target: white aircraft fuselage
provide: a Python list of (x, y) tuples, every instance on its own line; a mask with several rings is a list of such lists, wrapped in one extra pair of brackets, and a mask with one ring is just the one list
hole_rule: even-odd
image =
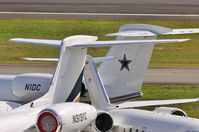
[(22, 104), (27, 103), (36, 99), (44, 95), (48, 90), (50, 86), (52, 79), (52, 75), (48, 74), (35, 73), (31, 73), (31, 74), (10, 75), (0, 75), (0, 85), (1, 83), (0, 90), (0, 100), (3, 101), (10, 101), (22, 103)]
[(114, 124), (118, 124), (121, 126), (132, 126), (141, 130), (143, 131), (141, 132), (195, 132), (199, 131), (199, 119), (192, 118), (179, 116), (172, 115), (154, 112), (150, 111), (134, 109), (120, 109), (116, 110), (110, 111), (110, 113), (114, 121)]

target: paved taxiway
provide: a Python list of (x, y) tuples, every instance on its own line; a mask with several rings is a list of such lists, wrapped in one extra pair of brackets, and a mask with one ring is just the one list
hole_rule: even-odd
[[(101, 19), (122, 20), (146, 19), (149, 20), (176, 20), (195, 21), (199, 21), (199, 0), (99, 0), (72, 0), (74, 1), (68, 0), (27, 0), (0, 0), (0, 18), (11, 18), (15, 17), (18, 18), (23, 17), (32, 18), (36, 17), (43, 18), (61, 18), (84, 19)], [(24, 12), (32, 12), (32, 14), (24, 14)], [(94, 14), (86, 14), (88, 13), (96, 13)], [(17, 13), (11, 13), (13, 12), (19, 12)], [(39, 13), (45, 13), (43, 14), (37, 14)]]
[[(199, 68), (192, 69), (186, 68), (150, 68), (147, 73), (145, 77), (145, 83), (152, 83), (169, 84), (188, 84), (199, 85)], [(55, 69), (55, 67), (47, 67), (29, 66), (0, 66), (0, 74), (11, 74), (30, 73), (53, 73)]]

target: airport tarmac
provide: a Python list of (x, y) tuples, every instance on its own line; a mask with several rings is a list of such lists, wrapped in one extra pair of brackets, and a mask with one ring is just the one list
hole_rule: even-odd
[[(199, 85), (199, 68), (149, 68), (145, 77), (145, 79), (144, 83), (157, 84), (186, 84)], [(31, 73), (53, 73), (55, 69), (55, 67), (51, 67), (33, 66), (0, 66), (0, 74), (12, 74)]]
[[(42, 18), (59, 18), (82, 19), (93, 19), (116, 20), (133, 20), (137, 19), (144, 20), (162, 20), (195, 21), (199, 21), (199, 0), (99, 0), (75, 0), (71, 1), (67, 0), (33, 0), (0, 0), (0, 18)], [(30, 14), (24, 14), (28, 12)]]
[(199, 83), (199, 68), (150, 68), (147, 73), (145, 77), (145, 83), (151, 83), (170, 84), (193, 84), (198, 85)]

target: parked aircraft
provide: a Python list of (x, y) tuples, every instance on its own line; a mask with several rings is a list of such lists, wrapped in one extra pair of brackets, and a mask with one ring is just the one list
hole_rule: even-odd
[[(94, 58), (94, 62), (103, 62), (98, 69), (99, 71), (105, 86), (106, 86), (107, 93), (111, 101), (117, 101), (125, 99), (134, 98), (142, 95), (141, 91), (141, 87), (144, 79), (144, 75), (146, 71), (152, 52), (155, 43), (151, 41), (151, 45), (132, 45), (112, 46), (111, 48), (105, 57)], [(13, 75), (0, 75), (0, 91), (1, 89), (0, 98), (0, 111), (8, 111), (21, 105), (32, 101), (44, 95), (48, 90), (51, 84), (52, 79), (52, 75), (48, 74), (34, 73), (29, 74)], [(116, 40), (120, 41), (142, 39), (149, 41), (152, 39), (156, 39), (157, 35), (174, 34), (179, 34), (198, 33), (199, 29), (172, 29), (158, 26), (141, 24), (128, 24), (121, 27), (118, 33), (108, 34), (108, 36), (117, 36)], [(38, 40), (44, 45), (57, 46), (61, 46), (61, 40)], [(26, 39), (16, 38), (10, 40), (13, 42), (17, 42), (33, 44), (37, 44), (38, 39)], [(58, 61), (58, 58), (25, 58), (29, 60), (50, 61)], [(80, 93), (72, 93), (76, 96)], [(161, 41), (156, 40), (157, 43)], [(174, 42), (172, 41), (166, 41), (169, 42)], [(68, 101), (73, 101), (72, 99)]]
[[(86, 46), (79, 44), (79, 46), (83, 46), (85, 48), (79, 47), (73, 47), (79, 42), (87, 43), (96, 41), (96, 37), (86, 36), (75, 36), (69, 37), (64, 39), (61, 49), (60, 58), (48, 92), (42, 97), (32, 102), (17, 108), (8, 112), (2, 112), (0, 122), (1, 122), (0, 127), (1, 131), (9, 132), (12, 131), (20, 132), (23, 131), (29, 131), (34, 129), (34, 124), (37, 124), (36, 127), (39, 131), (44, 131), (42, 130), (49, 131), (59, 130), (66, 131), (77, 131), (82, 129), (91, 123), (95, 118), (97, 113), (95, 108), (91, 105), (78, 103), (63, 103), (69, 100), (74, 98), (71, 93), (79, 89), (78, 84), (82, 82), (84, 63), (85, 65), (86, 51)], [(83, 120), (79, 120), (80, 117)]]
[[(186, 117), (182, 111), (177, 109), (171, 108), (161, 107), (153, 111), (149, 111), (137, 109), (134, 109), (135, 108), (147, 106), (155, 106), (168, 104), (183, 103), (191, 101), (198, 102), (199, 98), (197, 99), (189, 99), (167, 100), (145, 101), (137, 101), (127, 102), (119, 104), (111, 104), (108, 95), (107, 97), (106, 89), (93, 61), (92, 57), (87, 57), (87, 62), (85, 66), (84, 73), (85, 80), (88, 90), (89, 96), (90, 94), (91, 104), (98, 110), (104, 111), (99, 113), (94, 123), (90, 126), (84, 129), (84, 131), (89, 132), (101, 131), (102, 132), (110, 131), (117, 132), (194, 132), (199, 131), (199, 119), (197, 119)], [(128, 109), (132, 107), (133, 109)]]
[(111, 46), (116, 45), (134, 45), (136, 44), (149, 45), (152, 43), (161, 43), (182, 42), (188, 39), (179, 39), (157, 40), (128, 40), (106, 41), (96, 41), (98, 37), (90, 36), (78, 35), (80, 36), (73, 36), (66, 38), (60, 43), (55, 43), (55, 41), (47, 40), (34, 40), (34, 44), (45, 45), (48, 41), (48, 45), (59, 46), (61, 45), (60, 56), (55, 73), (54, 73), (50, 87), (47, 93), (43, 96), (31, 102), (16, 108), (9, 111), (5, 111), (0, 113), (1, 117), (0, 120), (1, 124), (0, 125), (1, 131), (13, 131), (18, 132), (25, 131), (29, 131), (36, 128), (40, 131), (78, 131), (83, 129), (93, 122), (99, 112), (92, 106), (87, 104), (67, 103), (63, 102), (70, 102), (75, 100), (77, 96), (75, 95), (81, 91), (81, 87), (83, 75), (83, 71), (86, 59), (87, 48), (90, 47)]

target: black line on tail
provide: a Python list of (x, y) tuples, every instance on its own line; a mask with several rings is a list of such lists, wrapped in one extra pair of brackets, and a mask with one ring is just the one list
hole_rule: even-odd
[(66, 102), (70, 102), (74, 101), (74, 100), (78, 95), (81, 91), (82, 89), (82, 81), (83, 77), (84, 69), (83, 69), (76, 83), (75, 84), (75, 85), (69, 96), (66, 100)]
[(125, 95), (119, 96), (111, 98), (110, 97), (111, 102), (116, 102), (123, 101), (136, 98), (139, 97), (143, 96), (142, 95), (142, 92), (134, 92), (136, 93), (132, 93)]

